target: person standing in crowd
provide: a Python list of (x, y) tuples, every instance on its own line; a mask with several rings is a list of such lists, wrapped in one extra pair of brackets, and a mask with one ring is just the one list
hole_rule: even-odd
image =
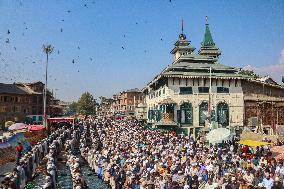
[(22, 142), (18, 142), (18, 145), (16, 146), (17, 156), (17, 163), (18, 163), (22, 156), (23, 151), (23, 147), (21, 143)]

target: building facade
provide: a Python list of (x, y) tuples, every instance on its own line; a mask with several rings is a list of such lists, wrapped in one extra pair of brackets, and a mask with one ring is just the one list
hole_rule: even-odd
[[(209, 28), (209, 24), (206, 22), (204, 38), (197, 53), (194, 53), (195, 49), (186, 38), (186, 36), (182, 31), (171, 53), (173, 56), (173, 63), (167, 67), (151, 81), (147, 85), (143, 90), (147, 106), (148, 123), (152, 123), (153, 127), (158, 127), (183, 130), (186, 133), (191, 133), (195, 135), (204, 127), (210, 127), (214, 126), (218, 127), (239, 128), (248, 124), (248, 120), (252, 117), (261, 117), (261, 124), (269, 124), (271, 129), (275, 129), (278, 124), (283, 124), (284, 98), (284, 87), (278, 84), (271, 79), (265, 79), (244, 74), (241, 69), (224, 65), (219, 62), (220, 51), (214, 42)], [(270, 108), (255, 108), (261, 104)]]
[(125, 113), (123, 114), (134, 116), (135, 112), (135, 107), (136, 109), (137, 105), (143, 102), (143, 94), (140, 89), (134, 88), (136, 89), (132, 89), (125, 91), (123, 91), (118, 94), (113, 95), (113, 100), (111, 108), (114, 114), (115, 113)]
[[(36, 82), (34, 83), (20, 83), (6, 84), (0, 83), (0, 125), (4, 125), (5, 121), (24, 121), (24, 118), (29, 115), (43, 115), (43, 94), (44, 84), (41, 82)], [(49, 105), (52, 98), (51, 93), (47, 97), (47, 113), (49, 114), (51, 110)]]
[(142, 121), (146, 121), (147, 119), (147, 108), (146, 104), (142, 103), (138, 104), (135, 108), (135, 113), (134, 115), (137, 120)]

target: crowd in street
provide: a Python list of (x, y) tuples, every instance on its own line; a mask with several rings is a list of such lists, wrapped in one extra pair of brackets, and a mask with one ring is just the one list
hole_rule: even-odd
[[(27, 153), (21, 157), (14, 171), (6, 177), (3, 183), (7, 189), (23, 188), (27, 182), (31, 180), (35, 170), (41, 161), (46, 160), (46, 175), (43, 187), (52, 189), (56, 188), (57, 173), (57, 158), (64, 145), (67, 156), (67, 162), (72, 176), (73, 188), (77, 189), (88, 188), (85, 182), (80, 167), (80, 160), (74, 152), (75, 147), (79, 147), (82, 156), (97, 175), (100, 178), (113, 189), (196, 189), (200, 188), (209, 189), (283, 189), (284, 171), (283, 161), (278, 161), (270, 156), (270, 145), (253, 148), (239, 144), (240, 143), (235, 140), (213, 145), (209, 145), (205, 143), (198, 136), (195, 140), (192, 136), (178, 135), (165, 131), (148, 129), (144, 127), (135, 120), (127, 121), (122, 120), (118, 121), (101, 117), (102, 118), (89, 119), (85, 122), (80, 123), (78, 129), (59, 129), (54, 132), (47, 138), (37, 144)], [(279, 140), (277, 146), (282, 144)], [(90, 144), (87, 146), (87, 138)], [(252, 154), (249, 156), (243, 154)]]
[(68, 136), (69, 130), (66, 130), (66, 128), (62, 128), (57, 130), (44, 139), (40, 142), (33, 146), (29, 151), (22, 155), (22, 149), (18, 152), (17, 156), (17, 161), (15, 169), (11, 173), (6, 176), (2, 182), (5, 189), (20, 189), (24, 188), (29, 181), (31, 181), (35, 173), (36, 168), (39, 166), (41, 161), (47, 161), (46, 174), (45, 182), (43, 188), (50, 188), (54, 187), (55, 183), (56, 175), (56, 168), (55, 161), (61, 146), (63, 142)]
[[(277, 161), (272, 158), (268, 158), (270, 146), (257, 147), (254, 151), (250, 147), (241, 145), (236, 141), (231, 141), (217, 145), (207, 145), (197, 138), (196, 141), (192, 136), (188, 136), (169, 134), (165, 131), (147, 129), (142, 126), (136, 121), (121, 121), (119, 122), (104, 118), (94, 120), (91, 126), (91, 134), (93, 146), (89, 148), (83, 145), (81, 149), (90, 166), (96, 171), (97, 175), (105, 181), (113, 189), (195, 189), (199, 188), (210, 189), (241, 189), (258, 188), (277, 189), (283, 188), (283, 178), (284, 172), (283, 161)], [(247, 158), (243, 153), (252, 153), (252, 158)]]

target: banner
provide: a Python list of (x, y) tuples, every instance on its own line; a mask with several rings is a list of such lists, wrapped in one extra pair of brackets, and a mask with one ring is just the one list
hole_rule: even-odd
[(15, 149), (15, 148), (18, 144), (19, 141), (22, 144), (23, 148), (23, 153), (27, 152), (30, 148), (31, 150), (31, 146), (30, 144), (26, 139), (22, 133), (18, 133), (12, 136), (12, 137), (8, 139), (8, 143)]

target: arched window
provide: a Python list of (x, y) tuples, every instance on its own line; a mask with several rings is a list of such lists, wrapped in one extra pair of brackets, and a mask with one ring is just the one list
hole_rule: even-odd
[(188, 102), (184, 102), (180, 107), (180, 123), (186, 124), (190, 124), (190, 126), (193, 122), (192, 109), (192, 104)]
[(205, 126), (205, 122), (208, 116), (208, 102), (202, 102), (199, 106), (199, 125), (201, 126)]
[(229, 126), (229, 107), (227, 103), (223, 102), (222, 102), (218, 104), (217, 107), (217, 119), (218, 123), (222, 125), (223, 126)]

